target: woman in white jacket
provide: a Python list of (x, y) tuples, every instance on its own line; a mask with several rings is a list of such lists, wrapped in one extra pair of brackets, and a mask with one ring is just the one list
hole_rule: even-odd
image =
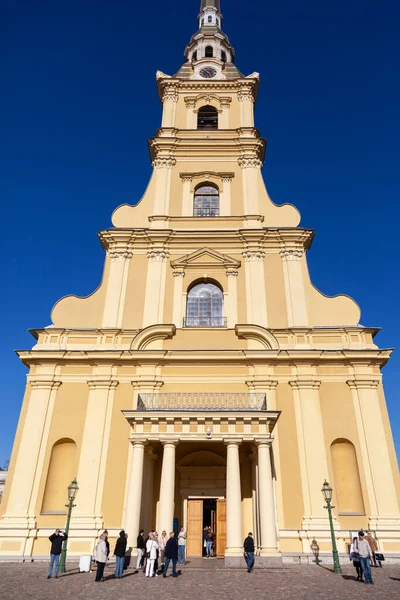
[(147, 558), (146, 569), (146, 577), (158, 576), (154, 572), (154, 567), (155, 561), (157, 557), (157, 552), (159, 548), (158, 542), (155, 539), (154, 535), (150, 534), (148, 539), (146, 543), (146, 554)]
[(96, 577), (95, 581), (104, 581), (104, 571), (105, 565), (107, 561), (107, 554), (106, 537), (103, 533), (100, 537), (98, 542), (96, 546), (95, 555), (95, 559), (97, 563), (97, 568)]

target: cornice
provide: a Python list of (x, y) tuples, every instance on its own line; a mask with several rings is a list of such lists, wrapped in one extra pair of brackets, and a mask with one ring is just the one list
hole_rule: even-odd
[(230, 79), (222, 79), (210, 81), (194, 80), (184, 80), (166, 75), (158, 70), (156, 75), (157, 87), (160, 100), (168, 89), (173, 89), (175, 93), (187, 93), (191, 91), (196, 92), (200, 91), (223, 92), (229, 91), (238, 92), (244, 89), (248, 89), (252, 90), (253, 97), (256, 102), (257, 99), (259, 80), (258, 74), (254, 73), (244, 78)]

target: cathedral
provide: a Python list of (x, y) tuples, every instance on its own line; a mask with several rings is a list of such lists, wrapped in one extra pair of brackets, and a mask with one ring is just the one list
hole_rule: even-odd
[(228, 565), (243, 565), (243, 540), (250, 530), (254, 535), (258, 565), (312, 561), (316, 543), (321, 556), (331, 557), (330, 525), (321, 489), (326, 479), (333, 487), (333, 524), (339, 552), (346, 553), (352, 532), (362, 528), (372, 530), (388, 560), (400, 559), (400, 495), (398, 470), (380, 371), (390, 357), (390, 350), (378, 348), (374, 340), (378, 330), (360, 324), (360, 308), (348, 295), (327, 297), (312, 285), (306, 261), (315, 232), (301, 227), (299, 211), (291, 204), (277, 205), (270, 200), (261, 173), (267, 145), (253, 122), (260, 74), (242, 74), (236, 65), (235, 51), (223, 30), (220, 0), (201, 0), (198, 27), (184, 51), (185, 62), (174, 75), (155, 74), (163, 121), (149, 142), (153, 172), (142, 199), (114, 209), (111, 227), (98, 233), (105, 255), (103, 280), (89, 297), (65, 296), (54, 305), (51, 326), (33, 330), (34, 346), (17, 354), (29, 372), (0, 514), (0, 559), (33, 560), (49, 556), (49, 534), (66, 523), (67, 487), (76, 476), (79, 488), (72, 514), (68, 551), (70, 557), (91, 553), (100, 532), (106, 527), (113, 539), (124, 527), (134, 548), (139, 528), (170, 531), (185, 526), (188, 558), (203, 555), (203, 527), (211, 524), (216, 536), (216, 555)]

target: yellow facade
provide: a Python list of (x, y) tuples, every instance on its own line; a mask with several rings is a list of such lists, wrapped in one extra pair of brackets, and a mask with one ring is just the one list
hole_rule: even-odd
[(163, 107), (162, 125), (149, 143), (153, 172), (145, 194), (135, 206), (119, 206), (112, 216), (113, 227), (98, 234), (106, 255), (102, 283), (90, 297), (67, 296), (56, 303), (52, 313), (53, 326), (35, 331), (36, 345), (18, 354), (30, 371), (0, 513), (0, 557), (38, 557), (48, 554), (47, 536), (65, 523), (64, 501), (69, 480), (76, 475), (80, 487), (72, 517), (69, 551), (73, 556), (92, 551), (97, 534), (106, 526), (114, 538), (123, 526), (134, 541), (139, 527), (171, 530), (174, 517), (187, 528), (190, 499), (212, 498), (226, 501), (226, 561), (232, 565), (241, 555), (242, 539), (252, 529), (260, 560), (297, 560), (310, 558), (312, 539), (317, 541), (322, 552), (330, 552), (330, 531), (320, 487), (326, 478), (334, 488), (334, 524), (340, 552), (344, 552), (351, 532), (361, 527), (375, 530), (382, 551), (394, 559), (400, 557), (399, 475), (380, 374), (391, 353), (374, 344), (376, 330), (359, 325), (360, 309), (348, 296), (326, 297), (310, 282), (306, 254), (312, 245), (313, 231), (299, 227), (300, 215), (293, 205), (276, 206), (269, 198), (261, 173), (266, 144), (253, 124), (259, 74), (242, 75), (233, 64), (234, 51), (221, 29), (219, 2), (202, 2), (198, 29), (186, 50), (187, 63), (173, 77), (157, 72), (157, 87)]

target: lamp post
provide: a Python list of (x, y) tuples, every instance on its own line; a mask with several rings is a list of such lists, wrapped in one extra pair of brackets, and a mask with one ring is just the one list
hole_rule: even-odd
[[(72, 509), (75, 505), (73, 503), (75, 499), (79, 489), (76, 479), (74, 479), (68, 487), (68, 496), (69, 504), (65, 505), (68, 509), (66, 526), (65, 531), (66, 536), (68, 536), (70, 524)], [(59, 571), (63, 574), (66, 570), (66, 557), (68, 540), (66, 538), (63, 543), (59, 566)]]
[(337, 549), (332, 517), (332, 508), (335, 507), (331, 505), (332, 497), (332, 488), (326, 480), (325, 480), (321, 491), (323, 495), (326, 502), (326, 506), (324, 508), (328, 510), (328, 514), (329, 518), (331, 534), (332, 544), (332, 550), (334, 566), (334, 573), (338, 574), (342, 573), (339, 561), (339, 558)]

